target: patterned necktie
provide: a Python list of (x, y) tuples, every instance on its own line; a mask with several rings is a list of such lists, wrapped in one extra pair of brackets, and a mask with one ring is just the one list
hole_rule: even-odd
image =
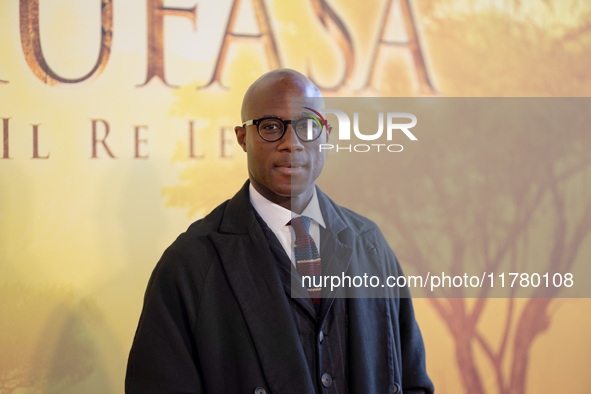
[[(301, 216), (292, 219), (290, 222), (294, 230), (296, 239), (295, 238), (294, 250), (297, 272), (302, 276), (308, 276), (312, 278), (309, 284), (320, 283), (320, 277), (322, 273), (320, 256), (316, 245), (309, 233), (311, 218), (306, 216)], [(309, 294), (318, 315), (320, 309), (321, 287), (307, 287)]]

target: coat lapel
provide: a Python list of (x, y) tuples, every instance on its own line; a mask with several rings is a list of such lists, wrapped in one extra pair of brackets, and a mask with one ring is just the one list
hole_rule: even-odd
[[(321, 230), (321, 245), (320, 250), (322, 261), (322, 271), (323, 275), (342, 277), (343, 272), (346, 274), (351, 262), (352, 253), (355, 241), (353, 232), (348, 227), (336, 210), (331, 200), (317, 188), (319, 202), (327, 228)], [(336, 297), (344, 297), (343, 290), (340, 286), (333, 289), (326, 287), (322, 289), (322, 295), (321, 322), (324, 320)]]
[(315, 392), (303, 351), (299, 345), (299, 339), (277, 270), (276, 263), (265, 237), (255, 217), (249, 198), (247, 183), (228, 204), (218, 233), (214, 233), (210, 237), (218, 252), (229, 282), (241, 309), (259, 358), (270, 391), (278, 393), (311, 393)]

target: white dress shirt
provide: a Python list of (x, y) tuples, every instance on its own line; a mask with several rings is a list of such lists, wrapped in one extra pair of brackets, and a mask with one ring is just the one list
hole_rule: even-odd
[[(286, 224), (294, 217), (300, 216), (281, 206), (272, 202), (264, 197), (255, 189), (251, 182), (249, 189), (250, 201), (254, 208), (278, 239), (295, 267), (295, 258), (293, 246), (295, 241), (295, 233), (291, 225)], [(301, 215), (311, 217), (310, 231), (309, 231), (320, 253), (320, 226), (326, 228), (317, 197), (316, 188), (314, 188), (314, 193), (312, 198), (304, 210)]]

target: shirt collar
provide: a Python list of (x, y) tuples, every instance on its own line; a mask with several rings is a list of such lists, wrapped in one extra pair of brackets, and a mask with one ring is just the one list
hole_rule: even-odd
[[(267, 199), (258, 192), (251, 183), (249, 186), (250, 201), (254, 208), (269, 227), (274, 232), (279, 230), (289, 222), (293, 216), (298, 216), (287, 209), (279, 205), (274, 203)], [(302, 213), (303, 216), (308, 216), (324, 228), (326, 227), (320, 207), (317, 195), (316, 188), (314, 188), (314, 193), (310, 201)]]

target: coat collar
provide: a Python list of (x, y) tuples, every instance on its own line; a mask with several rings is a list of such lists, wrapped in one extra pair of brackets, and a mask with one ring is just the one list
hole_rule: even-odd
[(220, 232), (230, 234), (247, 234), (255, 224), (256, 220), (252, 206), (250, 203), (248, 189), (249, 185), (249, 181), (246, 181), (242, 187), (228, 203), (225, 210), (220, 227)]
[[(246, 234), (256, 222), (256, 218), (249, 197), (249, 187), (250, 183), (248, 179), (242, 187), (228, 203), (220, 227), (220, 232), (231, 234)], [(335, 208), (335, 204), (317, 186), (316, 188), (319, 202), (321, 210), (326, 222), (326, 226), (330, 228), (333, 234), (337, 234), (347, 228), (347, 226), (340, 215)]]

